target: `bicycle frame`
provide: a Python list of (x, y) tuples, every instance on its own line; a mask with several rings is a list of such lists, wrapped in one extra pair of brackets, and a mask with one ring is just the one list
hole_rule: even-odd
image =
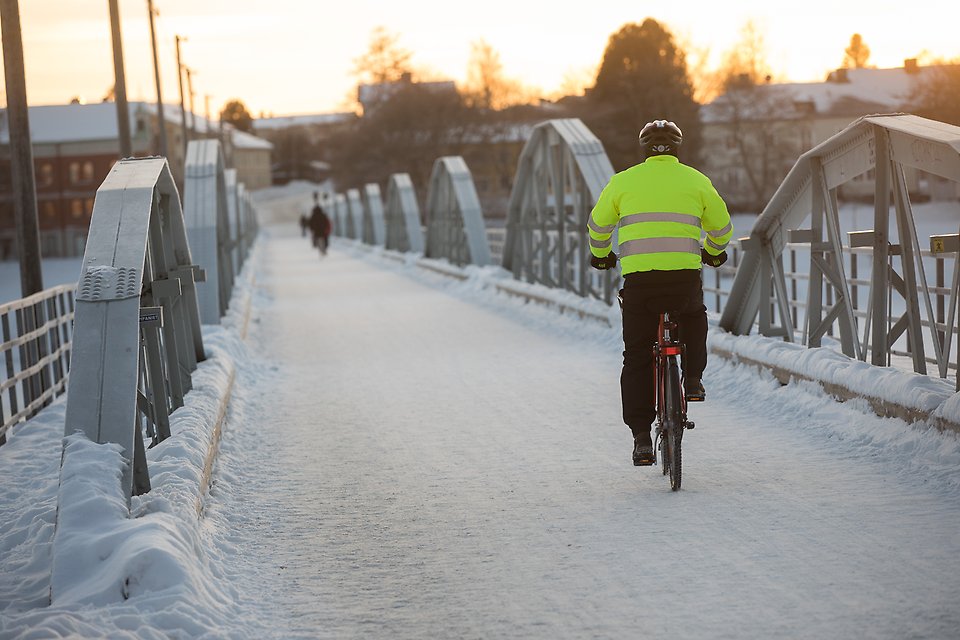
[(676, 323), (670, 320), (668, 312), (660, 313), (658, 332), (658, 339), (654, 346), (654, 378), (657, 415), (656, 449), (660, 451), (660, 461), (664, 475), (670, 474), (671, 487), (675, 492), (680, 488), (682, 473), (682, 461), (681, 444), (684, 429), (693, 427), (693, 423), (687, 422), (687, 404), (683, 386), (682, 370), (679, 361), (684, 352), (684, 346), (676, 336), (678, 332)]
[[(677, 331), (677, 326), (675, 322), (671, 321), (667, 312), (662, 312), (659, 321), (657, 342), (654, 346), (654, 382), (656, 393), (657, 416), (658, 426), (663, 427), (667, 419), (663, 414), (665, 400), (666, 386), (664, 382), (666, 378), (665, 372), (670, 361), (676, 361), (678, 369), (682, 372), (678, 359), (684, 353), (684, 346), (674, 335)], [(679, 395), (681, 403), (681, 412), (682, 424), (686, 421), (687, 405), (685, 395), (682, 390), (682, 377)]]

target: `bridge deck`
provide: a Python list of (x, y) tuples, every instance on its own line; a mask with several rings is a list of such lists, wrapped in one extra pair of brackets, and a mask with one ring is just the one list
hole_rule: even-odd
[(240, 532), (234, 567), (240, 592), (263, 595), (282, 636), (369, 637), (629, 637), (644, 629), (684, 637), (938, 637), (960, 628), (957, 524), (960, 514), (956, 471), (933, 453), (942, 434), (917, 432), (792, 387), (784, 388), (720, 361), (711, 362), (706, 382), (710, 400), (692, 411), (699, 427), (686, 438), (684, 490), (674, 495), (659, 470), (629, 466), (629, 434), (619, 423), (619, 340), (609, 329), (504, 300), (472, 295), (469, 283), (458, 283), (340, 245), (322, 261), (303, 239), (275, 226), (263, 241), (258, 281), (262, 288), (248, 342), (255, 357), (239, 364), (237, 389), (227, 421), (219, 472), (228, 477), (211, 496), (210, 511)]

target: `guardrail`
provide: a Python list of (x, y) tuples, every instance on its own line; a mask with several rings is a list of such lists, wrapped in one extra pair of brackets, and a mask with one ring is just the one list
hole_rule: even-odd
[(8, 430), (14, 425), (31, 417), (65, 391), (70, 364), (74, 311), (74, 285), (60, 285), (21, 299), (0, 305), (0, 329), (2, 336), (0, 355), (6, 376), (0, 382), (0, 444), (5, 443)]

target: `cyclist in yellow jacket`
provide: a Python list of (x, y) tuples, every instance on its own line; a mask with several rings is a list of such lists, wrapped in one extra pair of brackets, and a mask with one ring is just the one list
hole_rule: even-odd
[[(634, 435), (633, 463), (645, 467), (655, 462), (650, 430), (655, 417), (653, 351), (661, 311), (669, 311), (679, 327), (679, 338), (686, 345), (681, 364), (687, 401), (704, 401), (705, 391), (701, 381), (707, 358), (706, 347), (707, 322), (700, 271), (702, 263), (718, 268), (727, 258), (725, 249), (733, 232), (727, 207), (708, 178), (697, 170), (678, 161), (677, 154), (683, 135), (677, 124), (660, 119), (646, 124), (638, 137), (646, 158), (643, 162), (613, 176), (603, 190), (588, 220), (593, 268), (611, 269), (618, 260), (612, 249), (612, 232), (618, 228), (618, 243), (624, 285), (620, 292), (623, 323), (624, 358), (621, 379), (622, 418)], [(707, 233), (702, 249), (700, 243), (702, 231)]]

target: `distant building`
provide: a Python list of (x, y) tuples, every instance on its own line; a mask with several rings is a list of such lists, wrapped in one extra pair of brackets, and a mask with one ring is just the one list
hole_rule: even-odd
[(237, 181), (244, 184), (247, 190), (255, 190), (268, 187), (272, 184), (271, 169), (271, 156), (274, 145), (268, 141), (249, 133), (237, 130), (232, 130), (229, 137), (228, 148), (227, 152), (232, 162), (228, 162), (237, 170)]
[[(31, 106), (29, 110), (42, 253), (46, 256), (73, 256), (82, 254), (96, 192), (119, 157), (119, 145), (116, 106), (112, 101), (93, 104)], [(11, 258), (15, 243), (15, 225), (9, 161), (9, 134), (5, 111), (0, 112), (0, 259)], [(135, 158), (160, 155), (159, 123), (155, 103), (129, 102), (132, 151)], [(256, 137), (244, 134), (237, 144), (230, 142), (225, 145), (228, 157), (233, 146), (233, 156), (245, 165), (250, 184), (269, 185), (269, 157), (263, 162), (264, 147), (255, 143)], [(164, 105), (165, 126), (168, 149), (168, 160), (174, 179), (182, 190), (184, 170), (184, 146), (181, 113), (178, 106)], [(204, 119), (187, 113), (187, 124), (197, 138), (218, 136), (219, 130)]]
[[(829, 74), (826, 82), (771, 84), (735, 86), (701, 109), (704, 157), (702, 168), (734, 210), (760, 211), (801, 154), (841, 131), (861, 116), (882, 113), (909, 112), (913, 95), (932, 68), (916, 66), (916, 60), (907, 60), (902, 68), (880, 69), (839, 69)], [(940, 178), (911, 170), (906, 177), (909, 189), (917, 198), (958, 198), (957, 187)], [(874, 191), (872, 171), (842, 186), (839, 195), (846, 199), (872, 198)]]
[(320, 183), (329, 177), (331, 168), (327, 156), (326, 142), (338, 129), (356, 122), (358, 116), (351, 112), (308, 114), (261, 118), (254, 120), (254, 130), (258, 136), (271, 142), (274, 146), (271, 171), (273, 184), (285, 184), (293, 180), (302, 180)]
[(434, 93), (445, 94), (457, 94), (455, 81), (414, 82), (409, 73), (404, 73), (400, 80), (392, 82), (365, 84), (359, 84), (357, 97), (362, 109), (363, 115), (369, 115), (380, 105), (386, 102), (397, 93), (407, 87), (414, 85), (418, 88)]

